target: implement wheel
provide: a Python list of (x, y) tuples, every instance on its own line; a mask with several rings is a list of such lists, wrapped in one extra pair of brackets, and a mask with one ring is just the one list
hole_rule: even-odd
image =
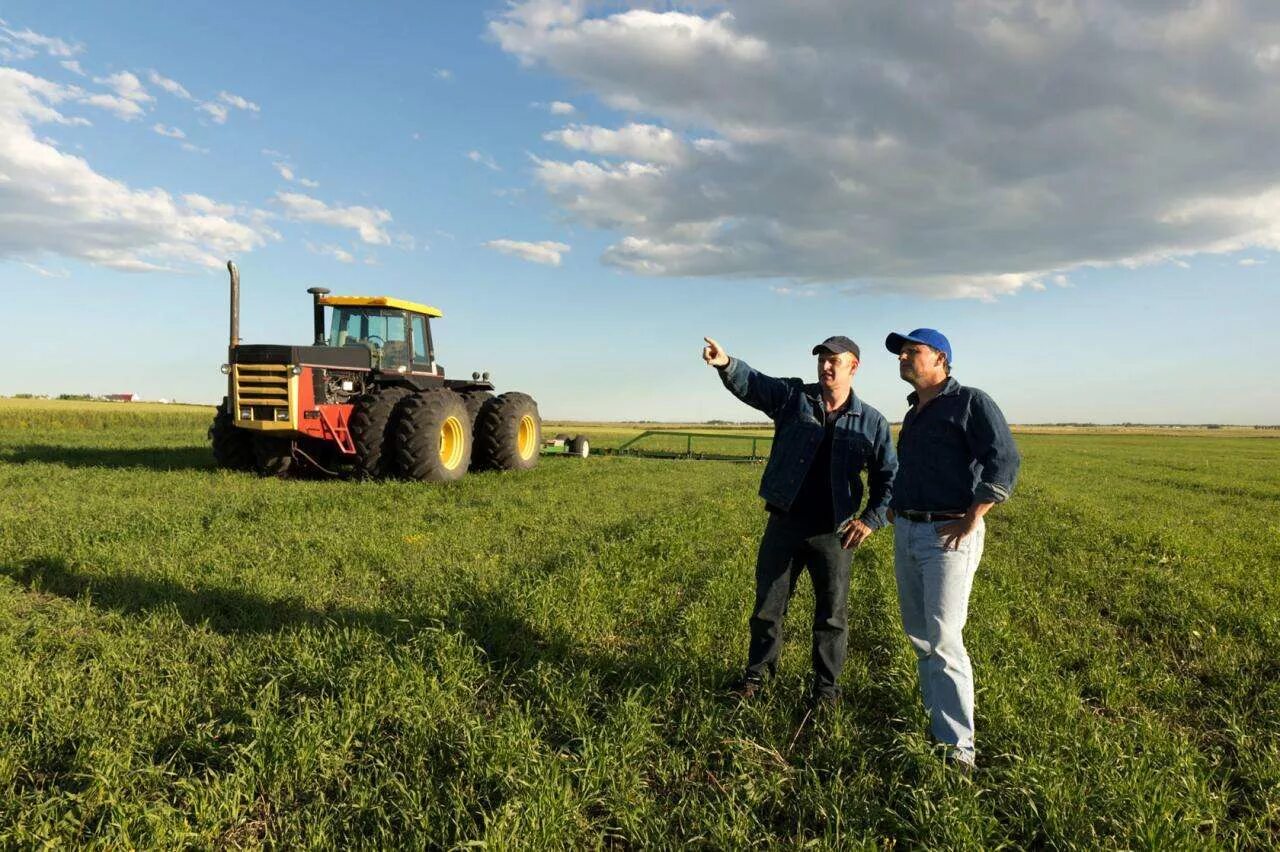
[(356, 472), (362, 478), (382, 478), (394, 473), (394, 449), (395, 421), (398, 415), (397, 406), (411, 393), (407, 389), (396, 387), (382, 387), (368, 392), (357, 400), (349, 422), (349, 429), (356, 448)]
[(500, 395), (484, 404), (477, 419), (475, 464), (478, 469), (515, 470), (532, 468), (537, 464), (541, 445), (541, 422), (536, 403), (529, 395), (517, 392), (509, 392)]
[(216, 465), (221, 468), (233, 470), (248, 471), (254, 469), (254, 455), (251, 435), (245, 430), (235, 427), (228, 397), (224, 398), (216, 413), (208, 432)]
[(453, 481), (463, 476), (469, 467), (472, 454), (472, 423), (463, 398), (455, 392), (442, 388), (432, 388), (407, 397), (401, 405), (396, 424), (396, 462), (400, 473), (408, 479), (433, 482)]

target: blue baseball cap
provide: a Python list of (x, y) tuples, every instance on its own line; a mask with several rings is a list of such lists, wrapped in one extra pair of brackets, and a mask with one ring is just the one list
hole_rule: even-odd
[(920, 328), (912, 331), (907, 334), (891, 333), (887, 336), (885, 343), (887, 350), (896, 355), (899, 354), (904, 344), (910, 342), (927, 345), (944, 353), (949, 365), (953, 363), (951, 347), (947, 338), (940, 332), (935, 329), (927, 328)]

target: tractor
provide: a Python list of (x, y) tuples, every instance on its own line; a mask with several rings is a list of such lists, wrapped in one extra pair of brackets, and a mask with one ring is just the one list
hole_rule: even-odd
[[(488, 373), (473, 373), (470, 379), (449, 379), (436, 359), (430, 322), (443, 314), (431, 306), (383, 296), (339, 296), (320, 286), (307, 289), (313, 298), (314, 340), (310, 346), (243, 344), (239, 337), (239, 272), (230, 261), (230, 345), (222, 372), (228, 376), (228, 389), (208, 432), (217, 466), (279, 477), (305, 472), (361, 478), (397, 477), (432, 482), (453, 481), (470, 471), (531, 469), (539, 460), (541, 421), (535, 399), (518, 391), (495, 395)], [(331, 311), (331, 323), (325, 323), (325, 308)]]

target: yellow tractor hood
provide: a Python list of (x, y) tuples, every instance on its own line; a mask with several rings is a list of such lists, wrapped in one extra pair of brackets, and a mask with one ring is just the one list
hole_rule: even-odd
[(442, 312), (437, 308), (392, 297), (380, 296), (359, 296), (323, 295), (318, 298), (319, 304), (328, 306), (349, 307), (383, 307), (399, 309), (432, 317), (443, 317)]

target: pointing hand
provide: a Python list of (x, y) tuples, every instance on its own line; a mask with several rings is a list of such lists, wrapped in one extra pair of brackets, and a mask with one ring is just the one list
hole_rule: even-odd
[(727, 365), (730, 360), (729, 356), (715, 340), (708, 337), (703, 337), (706, 344), (703, 349), (702, 356), (706, 363), (714, 367), (721, 367)]

